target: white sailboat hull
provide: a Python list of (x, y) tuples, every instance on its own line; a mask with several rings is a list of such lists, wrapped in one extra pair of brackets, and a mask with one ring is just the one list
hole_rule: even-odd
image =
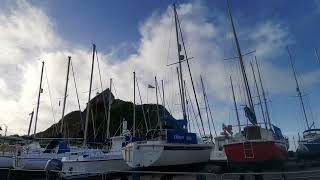
[(131, 168), (152, 167), (174, 166), (181, 165), (186, 165), (193, 164), (204, 163), (209, 161), (210, 155), (212, 149), (212, 145), (198, 144), (191, 145), (175, 144), (157, 144), (147, 143), (143, 144), (135, 143), (131, 143), (126, 146), (123, 150), (123, 154), (124, 158), (127, 163)]
[(44, 154), (46, 153), (43, 153), (39, 154), (30, 154), (22, 156), (17, 156), (15, 160), (15, 164), (14, 168), (18, 169), (35, 170), (44, 170), (47, 163), (50, 159), (60, 159), (66, 154), (58, 154), (52, 153)]
[(118, 159), (100, 159), (94, 160), (66, 161), (62, 161), (63, 165), (62, 168), (62, 172), (64, 177), (70, 177), (86, 175), (92, 175), (110, 172), (111, 171), (125, 171), (130, 169), (130, 168), (122, 158)]

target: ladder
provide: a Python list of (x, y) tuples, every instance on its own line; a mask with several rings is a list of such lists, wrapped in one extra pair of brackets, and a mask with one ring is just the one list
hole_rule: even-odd
[(254, 158), (254, 154), (253, 147), (251, 142), (243, 142), (243, 150), (245, 159), (250, 159)]

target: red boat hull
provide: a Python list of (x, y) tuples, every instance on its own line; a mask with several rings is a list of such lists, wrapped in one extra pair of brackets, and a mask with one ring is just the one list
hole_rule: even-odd
[(288, 156), (288, 152), (285, 143), (281, 142), (269, 141), (248, 141), (246, 142), (234, 143), (230, 144), (226, 144), (224, 147), (225, 152), (229, 162), (238, 163), (254, 163), (272, 161), (281, 161), (286, 160)]

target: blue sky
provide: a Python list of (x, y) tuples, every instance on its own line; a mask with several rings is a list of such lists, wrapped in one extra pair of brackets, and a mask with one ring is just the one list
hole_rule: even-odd
[[(164, 65), (172, 60), (175, 50), (168, 51), (168, 41), (172, 40), (170, 27), (172, 11), (169, 7), (173, 1), (160, 0), (156, 1), (142, 0), (133, 2), (124, 0), (112, 1), (93, 0), (89, 2), (82, 0), (74, 1), (50, 0), (32, 1), (3, 1), (0, 28), (4, 32), (0, 39), (0, 50), (7, 53), (0, 53), (1, 66), (0, 73), (6, 73), (5, 69), (9, 69), (13, 66), (20, 71), (9, 76), (4, 75), (0, 82), (0, 86), (8, 92), (0, 91), (0, 98), (9, 105), (7, 109), (3, 107), (0, 111), (7, 113), (7, 124), (11, 124), (13, 131), (23, 134), (26, 130), (26, 126), (16, 125), (15, 121), (23, 122), (34, 104), (37, 88), (39, 72), (39, 58), (45, 58), (48, 65), (48, 73), (54, 101), (63, 94), (64, 78), (64, 58), (71, 53), (74, 58), (75, 66), (83, 64), (76, 71), (79, 81), (79, 87), (81, 91), (86, 91), (88, 84), (88, 76), (90, 45), (93, 42), (97, 44), (102, 62), (104, 84), (106, 88), (110, 77), (114, 78), (120, 98), (131, 100), (132, 96), (128, 91), (131, 87), (131, 72), (135, 69), (140, 76), (140, 82), (145, 85), (152, 82), (152, 77), (156, 75), (166, 80), (171, 89), (175, 84), (171, 79), (172, 71)], [(295, 86), (286, 51), (285, 46), (290, 45), (303, 90), (306, 95), (306, 104), (311, 107), (317, 125), (320, 126), (319, 95), (319, 88), (320, 64), (316, 62), (313, 48), (317, 47), (320, 53), (320, 45), (318, 41), (320, 6), (319, 1), (296, 1), (289, 0), (253, 1), (245, 0), (239, 1), (231, 0), (231, 5), (242, 48), (243, 53), (256, 49), (256, 54), (260, 62), (264, 80), (267, 91), (272, 119), (278, 125), (291, 137), (304, 129), (298, 99), (291, 97), (296, 95)], [(230, 35), (231, 31), (226, 14), (226, 1), (211, 1), (201, 0), (187, 1), (178, 1), (178, 12), (181, 16), (182, 26), (185, 31), (186, 44), (190, 55), (196, 57), (192, 63), (194, 75), (197, 79), (202, 73), (207, 85), (208, 95), (219, 127), (223, 122), (235, 124), (228, 78), (230, 74), (239, 82), (238, 73), (234, 68), (237, 62), (223, 62), (223, 58), (234, 56), (236, 52), (233, 39)], [(48, 119), (52, 119), (48, 94), (44, 94), (41, 117), (46, 121), (40, 121), (40, 130), (48, 127)], [(176, 107), (174, 93), (169, 90), (167, 99), (172, 99), (171, 107)], [(75, 110), (76, 106), (75, 101), (70, 99), (67, 111)], [(12, 118), (8, 109), (15, 109), (19, 105), (23, 106)], [(60, 117), (60, 107), (54, 102), (56, 118)], [(18, 94), (12, 99), (6, 98), (13, 93)], [(81, 100), (83, 105), (87, 96), (83, 94)], [(249, 62), (252, 56), (247, 56), (245, 62)], [(145, 89), (143, 94), (148, 94)]]

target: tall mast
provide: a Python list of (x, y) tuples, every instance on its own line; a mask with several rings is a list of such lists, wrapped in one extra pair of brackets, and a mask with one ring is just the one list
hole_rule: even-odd
[(260, 107), (263, 119), (265, 126), (265, 128), (267, 128), (267, 124), (264, 111), (261, 98), (260, 93), (257, 82), (254, 68), (252, 62), (250, 62), (250, 64), (252, 71), (253, 76), (256, 89), (258, 97)]
[(60, 132), (61, 136), (63, 134), (64, 120), (65, 109), (66, 101), (68, 86), (69, 76), (70, 64), (71, 60), (71, 56), (68, 56), (68, 64), (67, 69), (66, 82), (65, 89), (64, 98), (63, 105), (62, 114), (61, 123)]
[(243, 78), (243, 79), (245, 86), (247, 98), (248, 104), (249, 102), (249, 107), (254, 114), (254, 105), (253, 105), (251, 93), (248, 81), (244, 64), (242, 57), (242, 55), (239, 42), (238, 39), (237, 34), (235, 29), (233, 20), (229, 4), (229, 0), (227, 0), (228, 13), (229, 15), (230, 20), (232, 27), (232, 29), (236, 45), (237, 49), (237, 53), (239, 57), (240, 66)]
[(32, 116), (30, 117), (30, 121), (28, 131), (28, 135), (29, 137), (30, 133), (33, 117), (34, 113), (34, 110), (32, 110), (32, 112), (28, 115)]
[(110, 126), (111, 118), (110, 120), (111, 112), (111, 102), (112, 86), (112, 78), (110, 78), (109, 94), (108, 101), (108, 110), (107, 125), (107, 138), (110, 138)]
[(38, 116), (40, 101), (41, 93), (43, 92), (42, 85), (43, 73), (44, 65), (44, 61), (42, 61), (42, 65), (41, 74), (40, 81), (39, 90), (37, 104), (35, 121), (34, 130), (34, 139), (36, 136), (36, 131)]
[(314, 48), (314, 50), (318, 63), (320, 63), (320, 61), (318, 53), (316, 48)]
[(133, 110), (133, 136), (135, 136), (135, 130), (136, 132), (135, 128), (136, 118), (135, 103), (135, 93), (136, 95), (135, 90), (136, 76), (135, 72), (133, 72), (134, 86), (133, 92), (134, 91), (133, 97), (134, 95)]
[(259, 79), (262, 92), (263, 98), (265, 109), (266, 116), (268, 123), (270, 127), (268, 128), (272, 129), (272, 125), (269, 113), (268, 104), (267, 106), (267, 101), (264, 88), (263, 85), (261, 76), (260, 71), (260, 70), (257, 60), (256, 55), (255, 57), (255, 61), (258, 74)]
[(161, 80), (162, 90), (162, 94), (163, 100), (162, 104), (163, 108), (163, 116), (165, 116), (165, 102), (164, 89), (164, 85), (163, 80)]
[(205, 104), (205, 108), (208, 122), (209, 131), (210, 135), (210, 139), (213, 144), (213, 137), (211, 132), (210, 121), (208, 110), (208, 105), (206, 99), (206, 93), (204, 87), (202, 76), (200, 74), (200, 78), (203, 92), (203, 96)]
[(180, 83), (181, 91), (180, 91), (182, 110), (183, 115), (183, 119), (184, 119), (188, 118), (186, 117), (185, 100), (183, 79), (182, 64), (183, 63), (181, 63), (184, 58), (184, 56), (180, 54), (181, 52), (181, 46), (179, 42), (178, 26), (177, 21), (177, 14), (175, 4), (173, 5), (174, 9), (175, 25), (176, 34), (177, 52), (178, 57), (179, 61), (179, 69)]
[(239, 132), (241, 132), (241, 128), (240, 123), (239, 115), (237, 107), (235, 95), (233, 85), (232, 78), (230, 75), (230, 81), (232, 92), (234, 104), (235, 112), (236, 110), (236, 115), (237, 119), (238, 127)]
[(156, 100), (157, 106), (156, 104), (157, 108), (157, 118), (159, 123), (160, 131), (162, 128), (162, 124), (160, 120), (159, 106), (158, 103), (159, 105), (158, 100), (158, 84), (156, 76), (155, 77), (155, 81), (156, 95)]
[(87, 136), (88, 126), (90, 111), (90, 105), (91, 107), (90, 102), (91, 96), (92, 84), (93, 74), (94, 64), (95, 56), (96, 46), (94, 43), (93, 45), (92, 61), (91, 72), (90, 79), (89, 90), (88, 103), (87, 101), (86, 117), (85, 127), (84, 138), (83, 145), (85, 146), (87, 142), (86, 143), (87, 139)]
[(307, 117), (305, 108), (301, 92), (299, 87), (299, 83), (298, 82), (296, 73), (293, 63), (291, 54), (288, 46), (287, 45), (287, 49), (289, 57), (290, 62), (294, 77), (296, 84), (296, 90), (298, 94), (302, 108), (304, 116), (307, 126), (308, 129), (312, 128), (309, 125)]
[[(185, 56), (185, 60), (187, 64), (189, 74), (191, 82), (192, 88), (196, 103), (199, 117), (201, 122), (202, 127), (204, 130), (203, 124), (202, 117), (198, 101), (197, 94), (195, 88), (193, 79), (190, 66), (189, 61), (187, 54), (186, 47), (185, 49), (184, 39), (182, 34), (182, 30), (180, 24), (179, 18), (176, 12), (177, 22), (179, 27), (181, 39), (184, 51)], [(210, 106), (209, 109), (210, 111)]]

